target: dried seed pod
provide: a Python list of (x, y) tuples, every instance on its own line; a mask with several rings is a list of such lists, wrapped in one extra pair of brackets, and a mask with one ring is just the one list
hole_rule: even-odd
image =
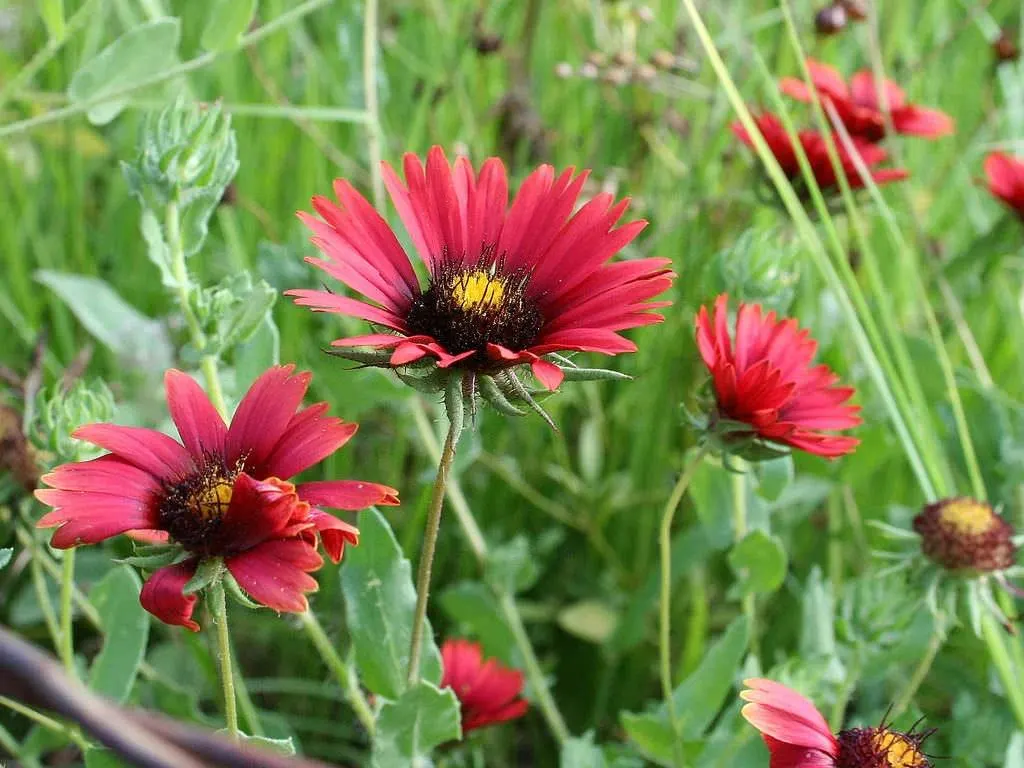
[(997, 39), (993, 42), (992, 47), (997, 63), (1011, 62), (1017, 60), (1020, 55), (1020, 50), (1014, 38), (1014, 35), (1008, 30), (1002, 29)]
[(842, 31), (846, 26), (848, 18), (846, 7), (838, 3), (836, 3), (819, 10), (815, 17), (815, 27), (818, 34), (824, 36), (829, 36), (834, 35)]
[(671, 52), (665, 49), (661, 49), (654, 52), (650, 58), (650, 63), (658, 69), (667, 70), (675, 69), (677, 62), (677, 57)]
[(614, 64), (623, 67), (630, 67), (636, 62), (636, 56), (632, 51), (620, 50), (613, 55), (612, 60)]

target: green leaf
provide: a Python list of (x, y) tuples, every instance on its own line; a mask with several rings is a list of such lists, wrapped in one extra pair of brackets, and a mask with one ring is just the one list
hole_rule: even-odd
[(778, 457), (762, 461), (755, 465), (755, 470), (759, 480), (758, 495), (770, 502), (776, 501), (788, 487), (795, 477), (795, 471), (792, 456), (788, 454)]
[(733, 506), (732, 473), (710, 461), (704, 460), (695, 471), (688, 490), (688, 494), (694, 505), (698, 517), (707, 533), (710, 544), (716, 548), (725, 548), (732, 541), (731, 512)]
[(485, 567), (485, 576), (497, 591), (514, 595), (531, 587), (539, 575), (538, 567), (530, 552), (528, 539), (523, 534), (517, 534), (512, 540), (490, 550)]
[(129, 763), (121, 759), (113, 752), (109, 750), (100, 748), (89, 748), (84, 755), (84, 760), (86, 768), (129, 768)]
[(835, 632), (835, 598), (831, 582), (822, 578), (821, 568), (814, 566), (809, 575), (803, 592), (801, 632), (799, 646), (799, 654), (800, 658), (830, 657), (835, 656), (837, 651)]
[(39, 269), (35, 274), (36, 279), (54, 291), (91, 335), (110, 349), (126, 364), (149, 371), (162, 371), (171, 366), (173, 358), (171, 344), (163, 324), (144, 315), (130, 305), (105, 281), (95, 277)]
[(40, 14), (51, 40), (55, 42), (63, 41), (66, 33), (65, 13), (63, 0), (40, 0), (39, 4)]
[(785, 578), (788, 562), (787, 554), (781, 540), (760, 530), (755, 530), (747, 534), (729, 553), (728, 562), (738, 580), (735, 586), (740, 595), (773, 593), (781, 586)]
[(259, 326), (248, 340), (236, 346), (233, 358), (234, 362), (236, 383), (239, 388), (246, 386), (273, 365), (277, 365), (280, 359), (280, 334), (271, 314), (267, 313)]
[(481, 583), (463, 582), (444, 591), (439, 599), (440, 605), (453, 620), (463, 625), (467, 633), (479, 639), (487, 656), (499, 658), (506, 663), (511, 663), (515, 641), (511, 631), (497, 609), (493, 592)]
[[(159, 269), (162, 284), (169, 289), (177, 289), (179, 285), (179, 280), (172, 271), (170, 250), (165, 241), (161, 225), (156, 215), (149, 208), (144, 208), (141, 217), (140, 229), (147, 246), (147, 254), (149, 259)], [(129, 169), (125, 166), (125, 173), (131, 178)]]
[(621, 722), (627, 736), (634, 745), (650, 760), (661, 766), (671, 766), (673, 762), (673, 747), (675, 739), (667, 718), (656, 713), (646, 713), (642, 714), (623, 712), (621, 716)]
[(0, 548), (0, 569), (4, 568), (10, 561), (12, 557), (13, 552), (13, 548)]
[[(249, 746), (254, 746), (287, 756), (294, 756), (296, 752), (293, 738), (272, 738), (264, 736), (249, 735), (239, 731), (237, 735), (243, 744)], [(221, 729), (216, 732), (221, 735), (228, 735), (228, 729)]]
[(566, 607), (559, 612), (557, 618), (558, 624), (567, 632), (595, 644), (603, 644), (612, 636), (616, 629), (619, 619), (618, 613), (607, 604), (599, 600), (583, 600)]
[(373, 759), (373, 768), (406, 768), (413, 765), (420, 765), (437, 745), (461, 738), (460, 711), (458, 699), (451, 689), (440, 690), (429, 682), (422, 681), (405, 691), (397, 701), (384, 703), (377, 717), (377, 728), (374, 740)]
[(199, 43), (204, 49), (217, 52), (227, 51), (236, 47), (240, 36), (248, 29), (256, 10), (258, 0), (215, 0)]
[[(384, 517), (374, 508), (362, 514), (360, 521), (360, 544), (346, 552), (345, 561), (340, 571), (346, 614), (362, 682), (371, 692), (390, 699), (397, 699), (407, 688), (407, 671), (412, 630), (412, 620), (416, 599), (409, 562), (403, 555), (394, 534)], [(440, 655), (428, 621), (424, 632), (421, 650), (421, 673), (426, 680), (438, 685), (442, 676)]]
[(560, 756), (559, 768), (605, 768), (607, 764), (600, 748), (593, 743), (593, 733), (589, 733), (584, 736), (572, 738), (563, 743)]
[[(177, 51), (180, 35), (180, 21), (175, 18), (160, 18), (129, 30), (81, 67), (72, 78), (68, 90), (70, 104), (78, 104), (129, 88), (167, 70), (178, 62)], [(102, 102), (88, 109), (88, 118), (93, 124), (102, 125), (114, 119), (127, 104), (127, 97), (121, 97)]]
[(93, 662), (89, 677), (89, 688), (119, 703), (126, 700), (134, 682), (146, 648), (150, 626), (149, 615), (142, 607), (139, 601), (141, 581), (136, 573), (126, 566), (119, 566), (109, 573), (91, 590), (90, 597), (98, 612), (104, 637), (103, 647)]

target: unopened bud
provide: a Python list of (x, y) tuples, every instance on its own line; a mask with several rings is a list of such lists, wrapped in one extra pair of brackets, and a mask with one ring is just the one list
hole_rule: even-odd
[(615, 53), (612, 58), (613, 63), (622, 67), (630, 67), (635, 63), (636, 57), (633, 52), (625, 50), (620, 50)]
[(834, 35), (840, 32), (846, 27), (848, 16), (846, 8), (842, 5), (836, 3), (819, 10), (815, 17), (815, 27), (818, 34), (824, 36)]
[(581, 65), (579, 69), (579, 75), (584, 78), (589, 79), (596, 79), (599, 74), (599, 70), (597, 66), (591, 62), (588, 61)]
[(629, 82), (629, 71), (621, 67), (610, 67), (603, 73), (602, 80), (607, 84), (618, 87), (624, 85)]
[(1010, 62), (1015, 61), (1019, 58), (1020, 54), (1019, 48), (1011, 33), (1003, 29), (992, 45), (993, 52), (998, 63)]
[(677, 64), (677, 59), (676, 55), (666, 49), (661, 49), (654, 52), (650, 58), (650, 63), (655, 67), (662, 70), (671, 70), (676, 68)]
[(572, 77), (574, 73), (574, 69), (570, 63), (563, 61), (556, 64), (554, 71), (556, 76), (561, 79), (567, 79)]
[(608, 65), (608, 57), (603, 51), (591, 51), (586, 58), (587, 63), (591, 64), (596, 67), (600, 68)]
[(657, 77), (658, 73), (657, 69), (653, 65), (647, 64), (640, 64), (634, 69), (633, 73), (635, 80), (644, 83), (648, 83), (652, 81)]
[(99, 450), (72, 437), (72, 433), (85, 424), (110, 421), (114, 413), (114, 401), (113, 396), (106, 384), (99, 380), (88, 383), (78, 379), (66, 390), (57, 389), (49, 394), (39, 409), (38, 426), (34, 431), (44, 440), (46, 449), (53, 453), (59, 461), (80, 461), (99, 455)]

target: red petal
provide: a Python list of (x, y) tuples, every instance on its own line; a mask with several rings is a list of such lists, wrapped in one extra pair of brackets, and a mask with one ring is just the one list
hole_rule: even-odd
[(292, 485), (274, 478), (263, 481), (257, 480), (243, 472), (235, 478), (230, 502), (223, 516), (218, 536), (222, 539), (228, 551), (237, 552), (249, 549), (267, 540), (278, 538), (293, 531), (293, 522), (305, 520), (309, 512), (308, 505), (301, 501)]
[(328, 408), (327, 403), (319, 403), (293, 415), (282, 435), (262, 465), (262, 469), (265, 474), (284, 479), (291, 477), (315, 465), (345, 445), (358, 429), (358, 424), (344, 422), (338, 418), (324, 416)]
[(172, 368), (165, 373), (165, 386), (169, 411), (183, 443), (190, 453), (199, 461), (210, 455), (221, 456), (224, 452), (227, 429), (222, 418), (212, 404), (204, 391), (189, 375)]
[(332, 562), (337, 563), (341, 561), (345, 545), (357, 546), (359, 541), (359, 534), (358, 529), (334, 516), (317, 509), (312, 509), (309, 514), (308, 518), (313, 524), (319, 535), (324, 548)]
[(313, 505), (345, 510), (360, 510), (375, 505), (393, 506), (399, 503), (397, 490), (380, 484), (357, 481), (318, 481), (305, 483), (298, 486), (297, 493), (301, 499)]
[(845, 81), (836, 69), (808, 57), (806, 64), (812, 80), (817, 90), (826, 95), (839, 99), (849, 99), (850, 92)]
[(373, 306), (359, 300), (341, 296), (325, 291), (302, 289), (293, 289), (283, 292), (287, 295), (295, 298), (295, 305), (309, 307), (314, 311), (336, 313), (361, 319), (400, 331), (405, 331), (405, 321), (393, 312), (383, 308)]
[[(850, 81), (852, 100), (859, 104), (878, 111), (882, 110), (881, 100), (876, 89), (876, 83), (873, 73), (867, 70), (863, 70), (854, 74)], [(882, 84), (886, 97), (888, 110), (893, 111), (903, 106), (905, 102), (905, 96), (902, 90), (893, 81), (882, 78)]]
[(744, 690), (740, 696), (749, 703), (742, 708), (742, 716), (764, 734), (784, 743), (820, 750), (834, 756), (838, 756), (838, 745), (823, 717), (810, 701), (793, 690), (772, 681), (760, 680), (747, 680), (747, 685), (753, 686), (753, 690)]
[(43, 489), (35, 491), (36, 496), (42, 503), (55, 507), (36, 522), (39, 528), (59, 527), (52, 537), (51, 545), (56, 548), (64, 549), (84, 544), (94, 544), (133, 529), (148, 529), (158, 527), (157, 513), (149, 497), (133, 498), (98, 492)]
[(784, 743), (764, 734), (763, 739), (770, 752), (770, 759), (769, 768), (835, 768), (837, 764), (836, 758), (819, 750)]
[(246, 552), (226, 559), (225, 564), (240, 586), (257, 602), (278, 611), (302, 613), (309, 608), (305, 593), (318, 589), (316, 581), (306, 572), (318, 570), (324, 562), (313, 546), (298, 538), (268, 541)]
[(109, 493), (116, 488), (116, 495), (135, 498), (143, 498), (161, 489), (161, 481), (150, 473), (113, 454), (108, 454), (91, 460), (60, 465), (51, 472), (42, 476), (41, 481), (54, 488), (69, 491), (86, 491)]
[(540, 358), (531, 363), (531, 370), (534, 376), (547, 390), (552, 391), (557, 390), (564, 377), (562, 370), (556, 365)]
[(192, 472), (195, 467), (189, 452), (179, 443), (163, 433), (147, 428), (123, 426), (108, 424), (90, 424), (78, 428), (71, 436), (91, 443), (107, 450), (128, 462), (160, 479), (170, 479), (179, 478)]
[(302, 373), (293, 375), (294, 365), (272, 367), (258, 377), (241, 401), (232, 419), (227, 438), (227, 456), (229, 464), (233, 464), (243, 458), (247, 467), (260, 467), (277, 443), (301, 403), (309, 384), (311, 373)]
[(166, 624), (185, 627), (194, 632), (199, 632), (200, 626), (191, 618), (198, 598), (195, 594), (185, 595), (182, 590), (195, 573), (197, 561), (192, 560), (159, 569), (152, 574), (143, 586), (140, 595), (140, 604), (148, 611)]
[(908, 105), (892, 112), (892, 117), (894, 128), (898, 133), (933, 138), (951, 134), (955, 131), (955, 124), (952, 118), (944, 112), (934, 109), (919, 107), (915, 105)]

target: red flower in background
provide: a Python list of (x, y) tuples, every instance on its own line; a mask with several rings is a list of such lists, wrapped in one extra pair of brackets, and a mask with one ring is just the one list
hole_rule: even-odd
[(835, 386), (838, 378), (826, 365), (810, 366), (818, 346), (806, 330), (800, 330), (795, 319), (778, 320), (774, 312), (763, 315), (760, 305), (740, 304), (733, 343), (728, 326), (728, 295), (722, 294), (716, 299), (713, 318), (703, 306), (696, 320), (698, 348), (712, 378), (717, 404), (717, 418), (747, 424), (751, 434), (766, 441), (789, 446), (821, 457), (834, 458), (852, 452), (859, 442), (856, 438), (832, 435), (821, 431), (844, 429), (860, 424), (859, 407), (846, 403), (855, 394), (853, 388)]
[(61, 465), (42, 479), (50, 488), (36, 491), (37, 498), (54, 508), (39, 521), (39, 528), (56, 527), (51, 544), (60, 549), (99, 542), (122, 533), (132, 532), (145, 539), (171, 541), (187, 553), (182, 561), (155, 571), (141, 590), (142, 606), (166, 623), (200, 629), (191, 616), (198, 597), (181, 592), (202, 560), (219, 556), (234, 579), (255, 601), (279, 611), (302, 612), (308, 607), (304, 593), (317, 589), (316, 581), (307, 574), (323, 565), (316, 546), (318, 537), (331, 560), (340, 561), (345, 543), (357, 544), (358, 530), (320, 508), (356, 510), (375, 504), (397, 504), (397, 491), (386, 486), (356, 481), (307, 482), (297, 486), (285, 481), (339, 450), (354, 434), (358, 426), (326, 415), (326, 402), (297, 411), (311, 381), (308, 372), (292, 376), (293, 366), (279, 366), (262, 373), (244, 397), (228, 427), (199, 386), (189, 375), (171, 369), (165, 376), (168, 406), (182, 443), (154, 429), (95, 423), (79, 428), (73, 435), (111, 452), (96, 459)]
[(495, 659), (484, 660), (480, 644), (465, 640), (446, 640), (442, 647), (443, 675), (440, 688), (451, 688), (459, 700), (461, 709), (463, 733), (488, 725), (504, 722), (521, 717), (528, 710), (528, 703), (520, 697), (523, 686), (523, 674), (517, 670), (504, 667)]
[(488, 375), (526, 362), (546, 389), (557, 389), (563, 377), (560, 367), (542, 357), (548, 353), (573, 350), (615, 354), (637, 349), (617, 332), (663, 319), (651, 311), (670, 303), (649, 301), (671, 285), (670, 259), (652, 258), (608, 264), (609, 260), (640, 232), (647, 222), (635, 221), (615, 227), (629, 203), (600, 193), (572, 214), (587, 175), (569, 169), (558, 175), (546, 164), (528, 176), (509, 207), (507, 174), (499, 158), (486, 159), (477, 174), (467, 158), (458, 158), (453, 169), (440, 147), (432, 148), (424, 168), (416, 155), (404, 156), (405, 183), (384, 163), (384, 177), (389, 193), (429, 274), (427, 285), (422, 287), (408, 256), (386, 221), (346, 180), (337, 180), (333, 188), (340, 204), (315, 196), (312, 205), (323, 220), (299, 213), (327, 258), (306, 260), (367, 298), (369, 302), (315, 290), (287, 290), (300, 306), (362, 318), (388, 331), (334, 341), (333, 346), (391, 349), (390, 366), (402, 366), (432, 357), (440, 368), (459, 367)]
[(748, 679), (743, 682), (748, 687), (739, 694), (747, 703), (742, 710), (743, 717), (762, 733), (762, 737), (770, 752), (770, 768), (930, 768), (931, 764), (920, 748), (929, 733), (918, 734), (897, 732), (884, 726), (843, 730), (835, 737), (824, 718), (811, 701), (795, 691), (779, 683), (765, 679)]
[[(872, 72), (867, 70), (857, 72), (852, 76), (848, 85), (835, 69), (809, 58), (806, 63), (813, 83), (820, 96), (833, 105), (838, 117), (852, 137), (858, 137), (870, 142), (880, 141), (885, 136), (886, 128), (881, 97), (876, 88), (876, 82)], [(929, 138), (936, 138), (953, 133), (955, 127), (952, 118), (941, 111), (908, 103), (902, 89), (892, 81), (885, 79), (882, 82), (894, 129), (897, 133)], [(803, 80), (786, 76), (780, 82), (780, 89), (788, 95), (800, 101), (809, 103), (813, 101), (812, 91)]]
[(984, 164), (984, 168), (987, 179), (989, 191), (1012, 209), (1024, 221), (1024, 160), (1004, 153), (997, 152), (987, 155)]
[[(795, 147), (780, 119), (772, 113), (766, 113), (755, 118), (756, 123), (769, 148), (787, 177), (798, 184), (802, 183), (803, 178)], [(817, 183), (824, 192), (834, 188), (839, 183), (829, 154), (825, 137), (814, 131), (799, 131), (797, 135)], [(852, 189), (865, 187), (865, 179), (859, 174), (852, 158), (846, 150), (839, 137), (835, 137), (835, 143), (844, 173)], [(887, 152), (880, 147), (864, 140), (854, 137), (853, 142), (865, 167), (870, 169), (887, 159)], [(904, 179), (909, 175), (905, 169), (872, 169), (870, 175), (876, 185)], [(731, 125), (733, 131), (742, 142), (749, 147), (753, 147), (753, 142), (748, 132), (738, 121)]]

